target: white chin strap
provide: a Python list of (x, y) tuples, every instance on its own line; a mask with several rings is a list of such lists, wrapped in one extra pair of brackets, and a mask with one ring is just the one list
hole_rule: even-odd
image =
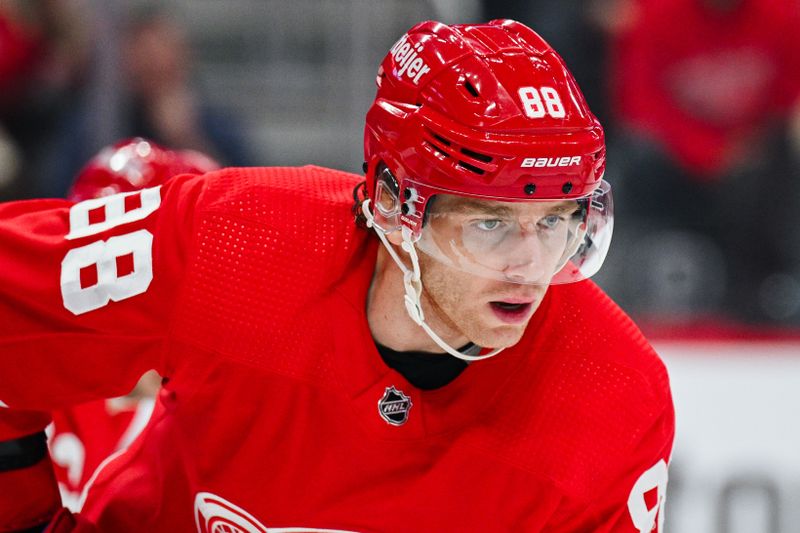
[(468, 362), (490, 358), (502, 351), (504, 348), (498, 348), (486, 354), (478, 356), (469, 355), (461, 352), (450, 346), (435, 333), (425, 321), (424, 315), (420, 301), (422, 286), (418, 256), (412, 238), (411, 232), (405, 225), (401, 228), (403, 241), (401, 247), (410, 257), (413, 270), (409, 270), (397, 254), (393, 246), (388, 241), (383, 230), (374, 223), (374, 218), (370, 209), (370, 199), (364, 199), (362, 206), (362, 211), (367, 221), (367, 227), (373, 228), (387, 250), (402, 272), (405, 291), (404, 300), (406, 310), (411, 319), (424, 330), (429, 337), (441, 348), (451, 355)]

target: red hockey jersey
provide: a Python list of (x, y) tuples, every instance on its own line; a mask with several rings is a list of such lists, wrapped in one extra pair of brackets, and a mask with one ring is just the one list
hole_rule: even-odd
[(91, 487), (82, 513), (103, 531), (336, 531), (369, 532), (447, 531), (648, 532), (661, 520), (674, 428), (672, 404), (665, 367), (630, 320), (591, 282), (551, 287), (520, 343), (495, 357), (471, 364), (455, 381), (437, 390), (421, 391), (383, 363), (372, 340), (364, 308), (375, 262), (378, 240), (352, 223), (352, 190), (361, 177), (316, 167), (262, 169), (227, 169), (199, 177), (181, 176), (158, 188), (71, 205), (62, 201), (31, 201), (0, 205), (0, 417), (0, 439), (33, 433), (46, 425), (47, 411), (72, 403), (127, 393), (144, 370), (155, 368), (167, 380), (145, 436), (101, 470)]
[(123, 397), (104, 400), (98, 400), (81, 404), (53, 412), (53, 425), (48, 427), (48, 446), (53, 462), (63, 504), (72, 509), (79, 507), (83, 488), (101, 463), (113, 454), (127, 447), (145, 427), (153, 410), (154, 402), (153, 398), (131, 399)]

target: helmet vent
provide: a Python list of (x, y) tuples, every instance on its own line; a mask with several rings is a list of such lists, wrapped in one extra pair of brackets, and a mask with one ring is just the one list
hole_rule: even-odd
[(432, 143), (428, 142), (428, 146), (433, 149), (434, 152), (438, 155), (444, 158), (448, 158), (451, 156), (440, 147)]
[(493, 158), (488, 155), (476, 152), (467, 148), (462, 147), (461, 152), (465, 155), (478, 160), (485, 163), (490, 163)]
[(464, 81), (464, 87), (473, 97), (478, 98), (480, 95), (476, 87), (475, 87), (468, 79)]
[(481, 153), (459, 145), (455, 142), (425, 127), (423, 138), (424, 146), (442, 160), (449, 159), (449, 164), (458, 169), (482, 176), (488, 171), (495, 170), (492, 156)]
[(443, 137), (435, 133), (432, 133), (432, 136), (438, 141), (444, 145), (449, 147), (451, 144), (451, 142)]
[(432, 148), (435, 153), (445, 158), (449, 158), (451, 155), (448, 150), (443, 147), (449, 147), (450, 145), (449, 141), (436, 134), (432, 134), (433, 139), (429, 138), (425, 139), (425, 143), (427, 144), (429, 148)]
[(448, 158), (454, 155), (453, 150), (451, 147), (451, 141), (432, 131), (426, 130), (427, 135), (424, 137), (424, 141), (428, 148), (433, 150), (437, 155), (443, 158)]
[(484, 170), (470, 164), (464, 161), (459, 161), (457, 165), (458, 166), (465, 169), (470, 171), (479, 175), (483, 175), (484, 174)]

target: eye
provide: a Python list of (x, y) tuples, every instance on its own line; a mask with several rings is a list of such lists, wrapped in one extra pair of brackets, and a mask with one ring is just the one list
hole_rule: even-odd
[(501, 226), (502, 221), (498, 219), (483, 219), (485, 220), (480, 220), (475, 223), (475, 226), (479, 229), (483, 231), (493, 231)]
[(553, 229), (558, 226), (559, 223), (564, 219), (558, 215), (552, 214), (542, 218), (538, 223), (546, 229)]

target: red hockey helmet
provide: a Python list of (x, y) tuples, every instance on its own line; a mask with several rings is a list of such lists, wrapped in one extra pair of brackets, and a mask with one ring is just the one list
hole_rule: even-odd
[(203, 173), (220, 168), (219, 164), (209, 157), (199, 152), (191, 150), (168, 150), (151, 141), (140, 138), (133, 138), (124, 140), (103, 149), (87, 163), (76, 178), (68, 195), (68, 199), (78, 201), (106, 196), (122, 192), (128, 192), (161, 184), (175, 175), (185, 173)]
[(541, 277), (543, 283), (575, 281), (593, 275), (604, 258), (613, 221), (610, 188), (602, 179), (605, 167), (604, 130), (589, 109), (582, 94), (562, 59), (539, 35), (521, 23), (509, 20), (495, 20), (487, 24), (450, 26), (433, 21), (418, 24), (396, 42), (378, 69), (376, 98), (367, 114), (364, 140), (368, 194), (374, 206), (374, 223), (385, 232), (406, 227), (422, 251), (449, 261), (457, 267), (477, 272), (487, 271), (481, 255), (498, 248), (499, 242), (474, 244), (475, 239), (449, 239), (445, 250), (437, 239), (421, 239), (424, 221), (431, 221), (426, 209), (430, 198), (441, 194), (506, 202), (579, 200), (579, 219), (565, 236), (564, 256), (552, 266), (566, 269), (560, 277), (552, 273)]

